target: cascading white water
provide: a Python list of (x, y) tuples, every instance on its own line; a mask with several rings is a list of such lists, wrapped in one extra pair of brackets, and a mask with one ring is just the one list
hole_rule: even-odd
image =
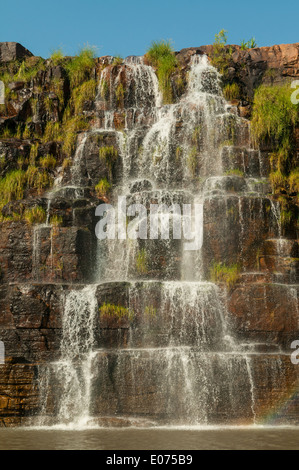
[[(145, 395), (149, 403), (148, 414), (158, 419), (161, 415), (167, 423), (207, 424), (217, 416), (218, 407), (226, 405), (228, 416), (255, 421), (254, 379), (250, 360), (230, 332), (223, 296), (215, 284), (203, 282), (200, 253), (178, 253), (169, 241), (159, 241), (161, 250), (169, 255), (167, 261), (182, 256), (176, 282), (172, 271), (166, 270), (156, 289), (160, 291), (160, 303), (156, 309), (155, 319), (144, 319), (143, 332), (137, 336), (143, 347), (136, 347), (134, 327), (130, 327), (130, 338), (125, 348), (114, 351), (95, 350), (94, 339), (98, 310), (95, 285), (66, 293), (62, 328), (61, 357), (59, 362), (53, 363), (45, 376), (46, 389), (51, 381), (57, 385), (57, 414), (59, 423), (87, 424), (93, 415), (91, 409), (97, 409), (102, 415), (109, 414), (117, 402), (115, 413), (144, 413), (142, 400)], [(81, 184), (84, 146), (90, 134), (105, 132), (115, 135), (123, 165), (122, 179), (115, 193), (126, 195), (128, 199), (147, 203), (151, 201), (171, 203), (179, 198), (190, 203), (212, 197), (214, 192), (226, 194), (222, 163), (223, 143), (233, 149), (233, 142), (226, 142), (236, 128), (245, 123), (228, 110), (219, 85), (219, 75), (206, 56), (196, 56), (192, 59), (187, 91), (177, 103), (163, 106), (156, 75), (151, 67), (144, 65), (140, 59), (128, 60), (123, 67), (113, 74), (109, 66), (102, 71), (96, 104), (103, 112), (103, 126), (86, 134), (77, 149), (72, 173), (74, 184)], [(141, 249), (137, 240), (122, 241), (116, 240), (99, 241), (98, 247), (96, 283), (122, 281), (130, 281), (129, 303), (133, 305), (140, 296), (143, 300), (144, 310), (151, 305), (153, 279), (151, 270), (147, 273), (147, 281), (136, 282), (136, 257)], [(116, 130), (114, 120), (116, 90), (122, 100), (121, 73), (125, 73), (127, 98), (131, 107), (124, 107), (125, 128), (121, 131)], [(135, 182), (146, 180), (154, 189), (137, 191), (133, 195), (130, 191)], [(148, 343), (158, 341), (161, 336), (164, 346), (150, 347)], [(154, 257), (152, 246), (144, 245), (150, 257)], [(242, 202), (239, 197), (238, 205), (242, 224)], [(199, 177), (208, 178), (204, 185), (199, 185)], [(113, 395), (113, 402), (109, 402), (109, 394)], [(165, 331), (158, 330), (160, 322)], [(93, 400), (99, 404), (93, 406)]]
[[(51, 389), (51, 379), (53, 387), (57, 387), (56, 393), (56, 411), (58, 423), (81, 427), (85, 425), (90, 421), (91, 387), (93, 373), (92, 368), (94, 339), (98, 309), (95, 291), (97, 286), (91, 285), (82, 289), (72, 290), (65, 294), (62, 323), (61, 357), (59, 361), (53, 363), (41, 373), (40, 387), (43, 406), (42, 415), (46, 410), (46, 404), (48, 400), (48, 394)], [(47, 416), (42, 416), (40, 425), (47, 423)]]

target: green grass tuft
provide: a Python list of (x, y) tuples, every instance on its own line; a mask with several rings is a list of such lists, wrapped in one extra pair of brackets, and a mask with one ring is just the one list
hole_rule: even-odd
[(109, 192), (111, 188), (111, 185), (105, 177), (103, 180), (102, 178), (96, 186), (95, 185), (95, 190), (99, 198), (106, 197)]
[(236, 83), (226, 84), (223, 90), (223, 94), (225, 98), (227, 101), (231, 101), (235, 99), (239, 99), (241, 94), (240, 91), (239, 85)]
[(135, 315), (134, 311), (130, 308), (124, 307), (119, 305), (111, 304), (105, 302), (99, 309), (100, 317), (108, 316), (111, 317), (118, 317), (119, 319), (126, 318), (131, 321), (133, 320)]
[(239, 266), (236, 264), (229, 266), (223, 263), (214, 263), (210, 270), (210, 276), (212, 281), (215, 282), (222, 282), (226, 284), (228, 288), (232, 288), (236, 283), (239, 279), (239, 275), (240, 271)]
[(55, 227), (61, 226), (63, 223), (63, 218), (62, 216), (54, 215), (50, 218), (50, 225), (54, 226)]
[(173, 96), (171, 80), (171, 75), (175, 70), (178, 64), (173, 48), (170, 41), (160, 40), (162, 41), (153, 41), (150, 48), (146, 51), (146, 56), (151, 65), (157, 68), (157, 74), (160, 88), (162, 92), (164, 104), (168, 104), (173, 102)]
[(91, 73), (95, 65), (95, 47), (86, 46), (80, 50), (79, 54), (70, 61), (67, 65), (67, 70), (70, 80), (72, 89), (73, 88), (80, 85), (86, 80), (89, 80), (91, 77)]
[(24, 213), (24, 218), (28, 224), (32, 225), (33, 224), (40, 224), (45, 223), (46, 219), (46, 212), (42, 207), (38, 206), (35, 207), (26, 209)]

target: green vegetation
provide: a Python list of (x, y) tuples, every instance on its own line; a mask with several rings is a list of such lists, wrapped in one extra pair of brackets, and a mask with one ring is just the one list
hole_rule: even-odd
[(94, 57), (95, 59), (95, 48), (87, 46), (80, 50), (79, 54), (70, 61), (67, 65), (67, 70), (70, 80), (72, 88), (76, 87), (80, 85), (85, 81), (91, 79), (90, 75), (95, 65)]
[(83, 83), (79, 86), (73, 89), (72, 94), (71, 101), (75, 114), (81, 114), (83, 110), (83, 106), (85, 101), (91, 101), (95, 99), (96, 94), (97, 84), (96, 80), (92, 79)]
[(227, 30), (222, 29), (219, 33), (215, 35), (215, 40), (213, 44), (213, 50), (211, 58), (212, 65), (225, 77), (228, 69), (229, 65), (230, 58), (232, 51), (230, 47), (226, 47), (227, 43)]
[(232, 288), (236, 283), (239, 279), (239, 275), (240, 271), (239, 266), (236, 264), (229, 266), (223, 263), (214, 263), (210, 270), (210, 276), (212, 281), (215, 282), (222, 282), (226, 284), (228, 288)]
[(284, 85), (268, 86), (263, 85), (256, 90), (254, 98), (252, 117), (252, 133), (255, 143), (258, 144), (268, 140), (274, 149), (274, 152), (270, 155), (271, 171), (270, 178), (274, 192), (287, 187), (288, 181), (288, 177), (293, 174), (289, 182), (293, 185), (295, 180), (296, 170), (295, 129), (299, 122), (299, 107), (292, 104), (291, 99), (292, 90), (288, 84)]
[(2, 128), (0, 132), (0, 138), (5, 139), (13, 138), (14, 136), (14, 134), (11, 129), (7, 126), (6, 126)]
[(123, 306), (106, 303), (104, 303), (99, 309), (100, 317), (108, 316), (111, 317), (118, 317), (119, 319), (126, 318), (131, 321), (133, 320), (135, 315), (134, 311), (130, 308), (124, 307)]
[(280, 219), (281, 229), (285, 229), (289, 226), (291, 226), (296, 219), (296, 211), (294, 211), (294, 207), (289, 198), (285, 195), (281, 195), (278, 197), (278, 201), (280, 205)]
[(111, 188), (111, 185), (105, 177), (103, 180), (102, 178), (96, 186), (95, 185), (95, 190), (99, 198), (106, 197), (108, 193)]
[(256, 141), (258, 143), (267, 138), (273, 139), (279, 149), (284, 146), (286, 151), (291, 148), (292, 140), (295, 127), (299, 121), (298, 108), (291, 103), (291, 90), (289, 85), (273, 86), (267, 86), (263, 85), (256, 90), (254, 98), (252, 120), (252, 131)]
[(236, 169), (232, 169), (225, 171), (224, 175), (234, 175), (244, 177), (244, 172), (240, 171), (242, 170)]
[(299, 193), (299, 167), (296, 167), (290, 174), (288, 180), (289, 188), (291, 193)]
[(43, 141), (45, 142), (58, 141), (62, 139), (60, 126), (59, 122), (48, 121), (46, 125), (43, 136)]
[(42, 193), (46, 188), (50, 188), (52, 186), (53, 182), (53, 177), (45, 170), (43, 170), (35, 166), (29, 166), (25, 174), (26, 175), (27, 185), (27, 189), (31, 189), (36, 191), (38, 195), (42, 194)]
[[(49, 187), (53, 184), (53, 178), (45, 171), (34, 166), (30, 166), (25, 170), (21, 168), (25, 163), (19, 158), (19, 169), (13, 170), (6, 174), (0, 181), (0, 213), (5, 205), (12, 201), (19, 201), (25, 198), (26, 192), (30, 192), (32, 191), (38, 195), (42, 193), (43, 190)], [(36, 219), (37, 222), (42, 215), (39, 209), (35, 209), (32, 213), (26, 212), (25, 215), (25, 219), (30, 223)], [(0, 214), (1, 221), (16, 220), (21, 220), (23, 214), (19, 213), (15, 213), (13, 219), (9, 218), (5, 218)], [(19, 203), (19, 210), (24, 211)]]
[(105, 80), (103, 80), (103, 82), (101, 84), (101, 95), (103, 99), (107, 100), (109, 96), (110, 91), (109, 87), (109, 83)]
[(61, 48), (60, 48), (53, 51), (50, 57), (50, 59), (54, 66), (56, 66), (60, 65), (65, 57)]
[[(64, 57), (61, 50), (54, 51), (47, 62), (40, 58), (32, 57), (23, 60), (0, 64), (0, 79), (6, 84), (6, 105), (0, 109), (4, 116), (10, 115), (10, 101), (19, 99), (19, 92), (12, 92), (7, 85), (14, 81), (21, 81), (33, 88), (33, 94), (29, 101), (30, 107), (26, 108), (26, 121), (6, 121), (10, 124), (0, 126), (0, 138), (5, 139), (16, 138), (26, 140), (30, 147), (30, 155), (23, 154), (15, 156), (15, 168), (7, 172), (0, 180), (0, 211), (8, 203), (15, 201), (9, 208), (9, 216), (0, 215), (1, 221), (18, 220), (24, 219), (29, 223), (38, 223), (44, 221), (44, 215), (40, 206), (25, 210), (21, 203), (16, 203), (25, 198), (38, 196), (45, 190), (51, 187), (53, 183), (54, 171), (56, 169), (58, 156), (47, 154), (43, 151), (43, 144), (50, 142), (62, 143), (56, 147), (62, 150), (59, 160), (64, 158), (62, 165), (63, 171), (72, 164), (71, 157), (75, 149), (78, 133), (88, 130), (89, 122), (83, 114), (85, 102), (95, 99), (97, 83), (92, 73), (95, 69), (94, 50), (88, 47), (81, 50), (78, 56), (72, 59)], [(39, 78), (33, 81), (40, 71), (45, 70), (47, 64), (51, 66), (60, 65), (67, 73), (70, 80), (70, 93), (68, 93), (67, 81), (63, 78), (50, 78), (43, 87)], [(33, 120), (33, 116), (39, 112), (40, 104), (42, 113), (46, 112), (48, 116), (43, 128)], [(107, 186), (103, 180), (98, 190), (107, 192)], [(1, 170), (5, 169), (6, 161), (0, 157), (0, 164)], [(60, 220), (53, 219), (53, 224), (61, 224)], [(12, 208), (17, 212), (12, 214)]]
[(61, 216), (59, 216), (57, 214), (53, 215), (50, 219), (50, 225), (51, 225), (55, 227), (61, 226), (63, 223), (63, 217)]
[(63, 161), (62, 165), (62, 169), (65, 170), (70, 167), (72, 166), (72, 160), (69, 158), (65, 158)]
[(12, 78), (17, 81), (19, 80), (27, 83), (31, 81), (37, 75), (39, 71), (41, 71), (45, 69), (45, 61), (41, 58), (34, 57), (30, 57), (23, 61), (19, 68), (17, 74)]
[(45, 157), (40, 158), (39, 162), (41, 167), (45, 169), (55, 169), (57, 162), (54, 156), (50, 155), (46, 155)]
[(192, 177), (195, 177), (196, 175), (198, 159), (198, 152), (197, 147), (192, 147), (189, 152), (187, 158), (187, 165)]
[[(88, 128), (88, 121), (83, 117), (75, 116), (71, 118), (64, 118), (62, 133), (63, 131), (63, 143), (62, 150), (66, 155), (71, 156), (75, 149), (76, 144), (77, 140), (77, 136), (78, 132), (86, 131)], [(67, 115), (67, 109), (66, 111), (66, 117)]]
[(26, 172), (22, 170), (14, 170), (6, 174), (4, 178), (0, 180), (0, 205), (4, 205), (13, 200), (19, 200), (23, 199), (24, 191), (26, 186), (27, 178)]
[(234, 83), (229, 83), (224, 86), (223, 90), (223, 94), (226, 100), (231, 101), (235, 99), (239, 99), (241, 94), (239, 85), (237, 83), (233, 82)]
[(272, 188), (274, 188), (276, 192), (278, 192), (286, 187), (287, 179), (282, 173), (280, 169), (271, 172), (269, 176), (270, 181), (272, 186)]
[(34, 143), (36, 144), (32, 144), (30, 148), (30, 154), (29, 161), (30, 165), (34, 166), (36, 161), (36, 159), (38, 155), (39, 143)]
[(173, 102), (173, 96), (171, 80), (171, 75), (175, 70), (178, 64), (177, 60), (174, 53), (174, 50), (170, 42), (170, 41), (161, 40), (152, 42), (151, 47), (146, 51), (146, 56), (150, 64), (157, 69), (157, 74), (160, 88), (162, 92), (164, 104), (168, 104)]
[(112, 64), (112, 66), (119, 66), (123, 64), (123, 58), (119, 55), (118, 55), (114, 57)]
[(35, 207), (26, 209), (24, 213), (24, 219), (30, 224), (41, 224), (45, 222), (46, 220), (46, 212), (42, 207), (38, 206)]
[(109, 171), (109, 175), (111, 179), (112, 177), (112, 169), (114, 164), (117, 160), (119, 155), (117, 149), (113, 146), (108, 146), (106, 147), (100, 147), (99, 152), (99, 158), (105, 162)]
[(143, 248), (137, 253), (136, 260), (136, 269), (138, 274), (147, 274), (148, 272), (148, 255), (145, 249)]
[(116, 89), (115, 94), (118, 106), (123, 106), (124, 104), (125, 91), (124, 87), (122, 83), (119, 83)]
[(254, 37), (253, 37), (247, 41), (243, 40), (242, 39), (241, 46), (241, 50), (245, 50), (258, 47)]

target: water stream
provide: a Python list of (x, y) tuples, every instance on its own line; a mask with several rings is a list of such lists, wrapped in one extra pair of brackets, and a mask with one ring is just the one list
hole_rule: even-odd
[[(151, 420), (154, 424), (207, 425), (218, 421), (255, 423), (255, 378), (249, 353), (233, 336), (227, 315), (225, 294), (215, 284), (206, 281), (202, 269), (201, 252), (184, 252), (181, 245), (172, 243), (167, 240), (148, 241), (142, 246), (139, 240), (107, 240), (98, 242), (94, 284), (64, 292), (62, 301), (64, 305), (60, 361), (41, 367), (40, 382), (42, 409), (39, 425), (45, 425), (49, 422), (62, 425), (86, 426), (105, 416), (126, 416)], [(152, 68), (144, 64), (141, 58), (130, 59), (114, 75), (109, 67), (103, 69), (96, 100), (97, 109), (103, 110), (102, 127), (91, 130), (84, 135), (77, 149), (72, 172), (74, 186), (80, 186), (85, 144), (92, 133), (109, 132), (116, 136), (123, 167), (122, 178), (113, 194), (126, 196), (128, 201), (159, 202), (185, 201), (191, 204), (221, 195), (225, 199), (229, 177), (223, 174), (223, 146), (233, 149), (238, 139), (247, 142), (248, 123), (231, 112), (222, 95), (219, 83), (219, 73), (210, 65), (206, 56), (195, 56), (192, 60), (187, 91), (176, 104), (163, 105), (157, 78)], [(99, 317), (98, 291), (107, 283), (112, 283), (127, 282), (129, 286), (128, 305), (134, 309), (137, 304), (141, 323), (130, 325), (128, 340), (122, 347), (115, 349), (103, 348), (96, 339)], [(136, 273), (136, 261), (143, 246), (151, 260), (159, 249), (166, 265), (163, 276), (158, 277), (159, 269), (152, 266), (143, 276)], [(119, 98), (124, 100), (125, 127), (123, 131), (115, 130), (114, 115), (116, 105), (115, 93), (121, 82), (121, 73), (126, 75), (126, 95)], [(250, 180), (238, 178), (244, 195), (251, 191)], [(145, 181), (148, 187), (132, 193), (131, 188)], [(238, 204), (242, 228), (242, 201), (240, 197)], [(254, 152), (249, 146), (242, 151)], [(152, 317), (146, 317), (145, 312), (152, 312)], [(271, 207), (277, 219), (276, 207)], [(276, 372), (272, 380), (279, 380)]]

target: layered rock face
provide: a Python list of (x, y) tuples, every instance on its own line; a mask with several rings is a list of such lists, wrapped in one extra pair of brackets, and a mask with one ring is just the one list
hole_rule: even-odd
[[(209, 46), (180, 51), (177, 55), (183, 79), (172, 83), (174, 104), (164, 105), (155, 70), (142, 58), (131, 57), (118, 64), (111, 57), (97, 58), (88, 78), (75, 88), (63, 65), (47, 61), (30, 80), (15, 80), (8, 86), (14, 91), (0, 117), (3, 131), (0, 141), (0, 172), (3, 180), (13, 172), (15, 177), (26, 180), (26, 188), (17, 187), (2, 207), (1, 232), (0, 339), (5, 344), (6, 362), (0, 368), (0, 425), (9, 426), (32, 423), (85, 425), (96, 422), (107, 425), (178, 424), (299, 424), (298, 394), (299, 366), (291, 362), (291, 343), (299, 338), (298, 271), (298, 240), (295, 226), (282, 227), (279, 204), (271, 193), (269, 155), (272, 149), (257, 149), (251, 142), (249, 121), (242, 116), (243, 102), (227, 103), (222, 95), (218, 73), (208, 60)], [(119, 196), (124, 196), (127, 204), (142, 204), (148, 209), (155, 204), (201, 204), (203, 208), (200, 229), (203, 239), (202, 249), (186, 252), (184, 239), (166, 239), (98, 240), (95, 234), (97, 205), (108, 202), (117, 208)], [(298, 44), (242, 51), (234, 47), (230, 73), (238, 78), (250, 98), (256, 86), (269, 80), (268, 70), (275, 70), (275, 82), (299, 76)], [(7, 46), (0, 43), (0, 62), (28, 57), (36, 68), (38, 61), (28, 53)], [(76, 91), (87, 82), (96, 84), (95, 94), (91, 97), (87, 87), (81, 88), (82, 100), (76, 101)], [(84, 122), (83, 127), (70, 121), (72, 112)], [(67, 130), (63, 137), (55, 135), (61, 123)], [(125, 227), (134, 221), (132, 214), (126, 214)], [(144, 218), (151, 227), (148, 212)], [(221, 277), (226, 269), (230, 277)]]

